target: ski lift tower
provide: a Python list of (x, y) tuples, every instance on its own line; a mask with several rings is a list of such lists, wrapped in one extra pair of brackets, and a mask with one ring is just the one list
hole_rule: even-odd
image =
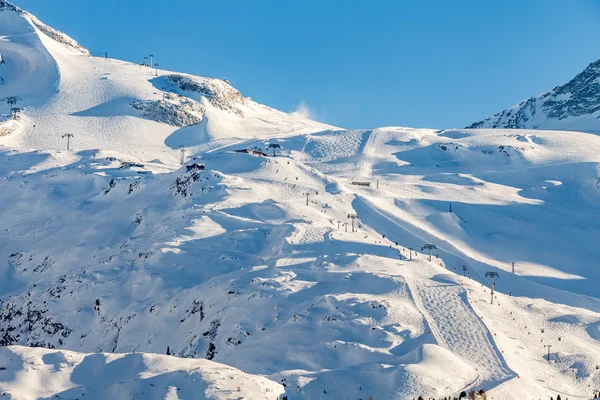
[(493, 300), (494, 298), (494, 289), (495, 285), (494, 278), (498, 278), (499, 276), (498, 272), (486, 272), (485, 276), (490, 278), (491, 280), (491, 304), (494, 304)]
[(550, 350), (553, 346), (549, 344), (543, 346), (547, 348), (547, 361), (550, 362)]
[(185, 157), (185, 148), (183, 144), (182, 144), (179, 146), (180, 150), (180, 163), (182, 167), (184, 165)]
[(62, 138), (67, 138), (67, 145), (66, 149), (69, 150), (70, 150), (70, 139), (74, 137), (74, 135), (70, 133), (65, 133), (67, 134), (62, 135)]
[(19, 114), (21, 111), (21, 109), (17, 107), (14, 107), (10, 109), (10, 114), (12, 117), (12, 119), (18, 119), (19, 115)]
[(358, 214), (348, 214), (348, 218), (352, 219), (352, 232), (355, 232), (354, 221), (359, 218)]
[(429, 261), (431, 261), (432, 250), (436, 250), (437, 249), (436, 245), (432, 244), (425, 244), (422, 248), (422, 250), (428, 250), (429, 252), (428, 262)]
[(279, 144), (275, 143), (270, 143), (268, 146), (268, 148), (272, 149), (273, 153), (273, 157), (277, 156), (276, 155), (276, 150), (281, 148), (281, 146)]

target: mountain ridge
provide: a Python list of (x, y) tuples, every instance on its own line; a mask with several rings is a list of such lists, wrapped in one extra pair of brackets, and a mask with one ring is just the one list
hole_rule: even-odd
[(11, 3), (6, 0), (0, 0), (0, 12), (7, 11), (14, 12), (27, 16), (33, 25), (46, 35), (67, 46), (75, 49), (86, 55), (90, 55), (90, 52), (76, 41), (67, 35), (45, 24), (32, 14)]
[(600, 130), (600, 69), (600, 59), (591, 63), (571, 80), (537, 96), (529, 98), (486, 119), (473, 123), (465, 128), (467, 129), (486, 128), (531, 129), (584, 130)]

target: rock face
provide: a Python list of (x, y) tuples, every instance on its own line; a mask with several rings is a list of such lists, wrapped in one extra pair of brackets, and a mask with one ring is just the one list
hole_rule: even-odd
[(538, 96), (523, 101), (517, 105), (502, 111), (484, 120), (473, 123), (466, 128), (472, 128), (553, 129), (578, 130), (600, 130), (600, 69), (600, 59), (588, 66), (585, 70), (570, 81)]
[(238, 107), (245, 104), (245, 100), (239, 91), (230, 86), (228, 82), (219, 79), (215, 79), (185, 76), (178, 74), (173, 74), (162, 77), (171, 91), (177, 93), (184, 92), (194, 98), (193, 94), (206, 98), (213, 106), (225, 111), (229, 111), (243, 117), (243, 113)]
[(201, 122), (204, 109), (190, 100), (183, 100), (176, 102), (170, 102), (157, 100), (139, 101), (133, 102), (129, 105), (135, 109), (141, 111), (142, 116), (149, 119), (178, 127), (184, 127), (194, 125)]

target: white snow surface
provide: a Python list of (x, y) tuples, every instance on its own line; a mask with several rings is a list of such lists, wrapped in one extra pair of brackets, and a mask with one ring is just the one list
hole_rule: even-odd
[[(216, 138), (226, 142), (255, 137), (312, 132), (330, 128), (330, 126), (278, 111), (241, 96), (238, 91), (222, 80), (197, 77), (158, 70), (118, 60), (90, 57), (87, 51), (71, 39), (51, 29), (26, 12), (5, 11), (0, 11), (0, 51), (6, 63), (0, 65), (0, 77), (4, 82), (0, 87), (0, 97), (17, 96), (21, 99), (17, 105), (24, 111), (19, 132), (3, 138), (2, 144), (20, 147), (55, 150), (64, 148), (66, 144), (62, 137), (66, 132), (75, 135), (73, 146), (80, 148), (100, 148), (137, 156), (159, 158), (167, 162), (178, 161), (171, 148), (198, 146)], [(189, 127), (172, 123), (175, 113), (191, 115), (203, 121), (197, 125), (195, 118), (189, 118)], [(150, 103), (150, 108), (165, 112), (143, 112), (130, 105), (137, 102)], [(168, 77), (175, 77), (195, 84), (194, 91), (173, 83)], [(8, 113), (8, 106), (0, 112)], [(44, 32), (52, 33), (53, 37), (47, 36)], [(63, 42), (55, 41), (56, 36)]]
[(0, 390), (5, 398), (25, 400), (48, 399), (70, 399), (81, 398), (99, 400), (113, 399), (118, 400), (141, 399), (212, 399), (227, 400), (244, 398), (249, 399), (272, 399), (284, 392), (282, 386), (263, 377), (250, 375), (225, 365), (202, 359), (184, 359), (163, 355), (134, 353), (122, 354), (85, 354), (68, 351), (16, 346), (0, 347), (0, 362), (4, 366), (0, 373)]
[[(35, 27), (28, 13), (0, 10), (0, 50), (7, 62), (0, 66), (0, 94), (20, 97), (21, 118), (0, 120), (8, 133), (0, 138), (0, 341), (0, 353), (0, 389), (17, 399), (87, 396), (135, 398), (275, 398), (284, 393), (291, 399), (402, 399), (455, 396), (462, 390), (485, 388), (494, 399), (568, 398), (587, 399), (600, 384), (600, 299), (598, 293), (600, 248), (600, 136), (578, 132), (513, 130), (432, 130), (391, 127), (368, 130), (338, 129), (255, 104), (223, 81), (149, 69), (115, 60), (90, 57), (76, 42), (57, 41)], [(186, 164), (203, 163), (207, 169), (189, 171), (179, 165), (179, 144), (184, 145)], [(251, 149), (270, 154), (269, 144), (279, 144), (277, 157), (235, 151)], [(490, 304), (489, 271), (497, 272), (494, 304)], [(423, 244), (436, 244), (430, 262)], [(348, 214), (358, 214), (354, 233)], [(69, 151), (63, 133), (73, 133)], [(27, 61), (28, 69), (13, 65)], [(368, 188), (351, 182), (370, 182)]]

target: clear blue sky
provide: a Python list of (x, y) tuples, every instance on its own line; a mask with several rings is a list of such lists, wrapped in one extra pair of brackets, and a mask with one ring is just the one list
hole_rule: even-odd
[(174, 70), (227, 79), (247, 97), (285, 111), (291, 111), (304, 101), (319, 120), (347, 128), (362, 128), (382, 126), (461, 127), (567, 81), (600, 56), (600, 0), (386, 0), (370, 1), (348, 0), (168, 0), (13, 0), (54, 28), (62, 29), (96, 54), (108, 52), (111, 57), (140, 62), (151, 52), (161, 66)]

